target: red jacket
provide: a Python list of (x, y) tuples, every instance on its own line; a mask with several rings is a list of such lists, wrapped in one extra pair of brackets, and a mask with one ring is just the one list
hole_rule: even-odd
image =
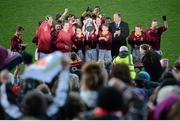
[[(73, 33), (72, 29), (72, 25), (70, 25), (70, 27), (68, 31), (66, 32), (62, 30), (59, 32), (58, 37), (56, 43), (56, 45), (57, 49), (61, 51), (62, 52), (71, 52), (72, 50), (72, 43), (73, 45), (72, 39)], [(66, 46), (69, 48), (64, 47)]]
[(48, 22), (44, 21), (43, 21), (39, 27), (37, 33), (38, 44), (37, 48), (38, 46), (38, 51), (45, 53), (49, 53), (53, 51), (52, 47), (51, 32), (51, 27), (52, 27)]

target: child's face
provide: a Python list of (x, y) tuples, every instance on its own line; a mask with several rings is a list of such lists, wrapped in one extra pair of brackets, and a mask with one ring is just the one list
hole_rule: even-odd
[(80, 28), (76, 28), (76, 33), (78, 34), (82, 33), (81, 29)]
[(61, 30), (61, 25), (57, 24), (56, 26), (55, 24), (55, 30), (57, 31)]
[(141, 27), (135, 27), (135, 32), (140, 33), (142, 31)]
[(108, 27), (106, 26), (102, 26), (102, 30), (104, 31), (108, 31)]
[(101, 21), (102, 23), (101, 18), (96, 18), (96, 23), (97, 25), (101, 25)]
[(69, 28), (69, 23), (65, 23), (63, 27), (64, 30), (68, 30)]

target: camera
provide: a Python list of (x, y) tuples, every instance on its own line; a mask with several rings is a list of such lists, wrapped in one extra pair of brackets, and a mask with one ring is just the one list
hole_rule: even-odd
[(91, 18), (87, 18), (85, 21), (85, 30), (89, 32), (92, 32), (94, 29), (93, 23), (93, 19)]
[(166, 16), (162, 16), (163, 21), (166, 21), (167, 20)]
[[(120, 27), (116, 27), (116, 32), (119, 31), (121, 31), (121, 28)], [(115, 37), (118, 37), (119, 35), (120, 34), (115, 34)]]

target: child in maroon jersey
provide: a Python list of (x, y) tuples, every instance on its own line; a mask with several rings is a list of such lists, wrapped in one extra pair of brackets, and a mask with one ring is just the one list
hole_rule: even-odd
[(22, 41), (22, 35), (24, 31), (24, 28), (20, 26), (17, 26), (16, 31), (14, 35), (11, 39), (11, 51), (15, 52), (19, 52), (20, 53), (25, 49), (26, 45), (27, 44), (23, 44)]
[(86, 29), (85, 31), (85, 26), (83, 26), (83, 31), (85, 38), (85, 42), (84, 40), (85, 46), (85, 60), (88, 61), (97, 61), (97, 52), (96, 48), (98, 43), (98, 34), (99, 30), (97, 25), (96, 24), (94, 19), (93, 22), (94, 27), (92, 31), (90, 32), (89, 33)]
[(142, 30), (142, 29), (141, 25), (136, 25), (135, 27), (135, 31), (132, 32), (128, 39), (128, 43), (131, 45), (132, 49), (132, 54), (134, 59), (134, 63), (136, 63), (141, 60), (141, 55), (139, 49), (140, 45), (143, 44), (147, 43), (145, 34)]
[(98, 60), (103, 60), (105, 62), (111, 62), (112, 60), (111, 52), (112, 36), (111, 32), (109, 32), (109, 29), (108, 24), (103, 24), (101, 28), (102, 30), (102, 32), (99, 32), (99, 39), (98, 37), (99, 43), (99, 53)]
[(72, 41), (73, 39), (73, 51), (75, 51), (82, 61), (84, 58), (83, 52), (84, 46), (84, 35), (83, 34), (80, 26), (77, 26), (75, 30), (75, 36), (74, 34)]

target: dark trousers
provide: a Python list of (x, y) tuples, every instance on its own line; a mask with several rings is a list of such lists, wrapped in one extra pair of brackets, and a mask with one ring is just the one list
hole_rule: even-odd
[[(111, 51), (112, 59), (113, 59), (119, 55), (119, 50), (121, 46), (127, 46), (126, 41), (126, 40), (121, 41), (123, 40), (118, 40), (119, 42), (121, 43), (113, 42), (112, 41)], [(117, 40), (116, 40), (116, 41), (117, 41)]]

